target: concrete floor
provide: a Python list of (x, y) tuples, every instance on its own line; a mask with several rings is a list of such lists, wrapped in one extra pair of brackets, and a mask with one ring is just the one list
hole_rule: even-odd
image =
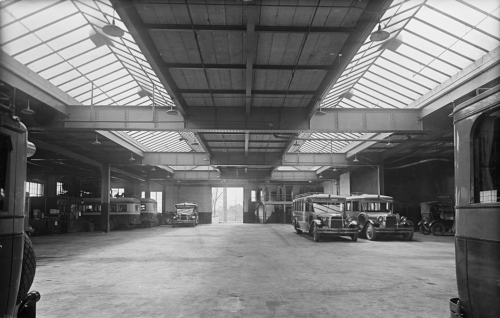
[(113, 232), (106, 234), (98, 232), (50, 236), (32, 237), (38, 262), (35, 280), (32, 290), (40, 291), (42, 297), (37, 306), (37, 318), (73, 317), (271, 317), (340, 317), (344, 318), (371, 317), (427, 317), (432, 318), (449, 317), (448, 300), (457, 296), (456, 286), (453, 236), (436, 237), (416, 234), (413, 241), (405, 242), (398, 237), (372, 242), (362, 239), (355, 243), (348, 238), (333, 238), (315, 244), (310, 236), (296, 234), (291, 225), (273, 224), (212, 224), (189, 228), (173, 228), (169, 226)]

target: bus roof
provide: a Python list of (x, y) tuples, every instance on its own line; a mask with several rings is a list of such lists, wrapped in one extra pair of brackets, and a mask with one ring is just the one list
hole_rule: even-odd
[(295, 196), (295, 200), (300, 199), (312, 199), (316, 198), (321, 199), (337, 199), (345, 200), (346, 197), (337, 195), (321, 193), (305, 193), (303, 194), (302, 194)]
[(351, 196), (347, 197), (347, 200), (361, 200), (366, 199), (373, 200), (392, 201), (393, 199), (393, 197), (389, 196), (373, 194), (363, 194), (359, 195)]
[(140, 199), (141, 203), (157, 203), (157, 201), (153, 199), (147, 198), (142, 198)]
[[(136, 198), (110, 198), (110, 203), (140, 203), (140, 200)], [(85, 203), (102, 203), (101, 198), (82, 198), (81, 201), (83, 201)]]

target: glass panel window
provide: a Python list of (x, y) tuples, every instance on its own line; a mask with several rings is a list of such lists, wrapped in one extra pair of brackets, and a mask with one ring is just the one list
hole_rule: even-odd
[(477, 124), (473, 132), (473, 166), (474, 168), (473, 175), (474, 203), (485, 203), (500, 202), (500, 110), (498, 107), (495, 112), (491, 112), (483, 116)]
[(30, 197), (40, 197), (44, 196), (44, 185), (40, 183), (30, 182), (26, 182), (26, 191), (29, 192)]
[(57, 182), (56, 185), (56, 194), (59, 196), (63, 194), (64, 194), (63, 183), (59, 182)]
[(114, 197), (121, 197), (125, 191), (124, 188), (111, 188), (111, 196)]

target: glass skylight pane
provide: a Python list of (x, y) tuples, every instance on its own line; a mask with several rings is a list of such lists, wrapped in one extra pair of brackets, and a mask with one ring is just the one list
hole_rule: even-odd
[(486, 54), (487, 53), (473, 46), (462, 41), (459, 41), (454, 44), (450, 47), (455, 51), (460, 52), (465, 55), (476, 60), (480, 58)]
[(130, 82), (125, 84), (124, 84), (112, 90), (107, 91), (108, 95), (110, 96), (114, 96), (116, 95), (132, 89), (134, 88), (137, 89), (137, 84), (134, 82)]
[[(420, 76), (418, 75), (423, 75), (438, 81), (439, 82), (443, 82), (449, 78), (449, 76), (446, 76), (433, 70), (428, 67), (423, 65), (421, 70), (415, 77), (415, 78)], [(436, 83), (437, 86), (439, 83)]]
[(56, 54), (53, 54), (49, 56), (39, 60), (31, 64), (30, 64), (29, 68), (35, 72), (37, 72), (53, 65), (62, 62), (63, 60), (61, 57)]
[(434, 42), (439, 43), (446, 47), (450, 46), (458, 39), (426, 24), (414, 19), (413, 19), (407, 24), (406, 28), (412, 31), (417, 34), (425, 34), (425, 37), (429, 39)]
[(89, 34), (87, 25), (80, 28), (63, 36), (57, 38), (47, 43), (53, 50), (59, 50), (72, 44), (82, 40), (86, 38), (88, 38)]
[(373, 104), (375, 104), (379, 101), (373, 100), (365, 100), (365, 95), (361, 93), (358, 95), (363, 97), (361, 98), (356, 95), (354, 96), (349, 100), (347, 99), (343, 99), (342, 102), (351, 104), (355, 108), (373, 108)]
[(125, 73), (126, 75), (126, 76), (119, 78), (116, 79), (107, 84), (101, 86), (102, 89), (106, 91), (111, 90), (115, 88), (125, 84), (131, 81), (133, 81), (133, 79), (129, 74)]
[(10, 13), (5, 10), (0, 10), (0, 27), (7, 25), (16, 20)]
[(400, 83), (396, 84), (385, 79), (372, 73), (368, 72), (367, 72), (364, 77), (369, 79), (373, 81), (398, 92), (406, 98), (405, 100), (408, 104), (408, 98), (412, 99), (416, 99), (422, 96), (412, 91), (407, 89)]
[[(83, 84), (85, 83), (89, 83), (88, 80), (83, 77), (80, 77), (76, 79), (61, 86), (59, 86), (60, 89), (69, 94), (72, 95), (72, 94), (71, 90), (78, 86)], [(88, 84), (89, 89), (90, 88), (90, 84)]]
[(440, 59), (448, 61), (450, 62), (462, 69), (463, 69), (472, 63), (472, 62), (454, 53), (449, 50), (447, 50), (440, 55)]
[(424, 7), (418, 12), (418, 17), (423, 20), (438, 28), (448, 32), (456, 36), (456, 37), (460, 37), (464, 35), (467, 31), (465, 25), (438, 12), (433, 10), (426, 7)]
[[(385, 98), (387, 98), (388, 102), (393, 103), (391, 99), (389, 99), (389, 97), (393, 99), (394, 99), (394, 103), (397, 103), (408, 104), (412, 102), (412, 100), (399, 94), (380, 85), (375, 82), (363, 78), (358, 82), (381, 94), (383, 94), (389, 96)], [(376, 97), (380, 97), (382, 100), (384, 96), (382, 95), (371, 94)]]
[[(33, 30), (49, 24), (65, 16), (70, 15), (78, 11), (77, 10), (71, 1), (64, 1), (46, 10), (44, 10), (22, 20), (22, 23), (31, 30)], [(69, 25), (65, 26), (68, 27)]]
[(362, 85), (356, 85), (356, 93), (358, 93), (358, 90), (367, 95), (365, 96), (371, 95), (370, 99), (366, 98), (371, 101), (373, 100), (377, 100), (377, 102), (372, 102), (382, 108), (385, 103), (388, 107), (398, 107), (400, 108), (406, 106), (406, 104), (396, 99), (388, 93), (386, 96), (381, 93), (386, 93), (386, 91), (381, 92), (377, 90), (380, 86), (375, 86), (374, 84), (369, 82), (370, 85), (364, 85), (367, 83), (363, 81)]
[(469, 42), (487, 50), (490, 51), (499, 46), (500, 42), (497, 40), (487, 35), (476, 30), (471, 30), (468, 34), (463, 37), (463, 39)]
[[(378, 67), (375, 63), (370, 70), (379, 75), (396, 82), (408, 88), (418, 92), (422, 94), (427, 93), (428, 89), (422, 86), (416, 84), (407, 79), (402, 76), (397, 72), (393, 73), (379, 67)], [(382, 61), (383, 60), (379, 60), (377, 63)]]
[(116, 57), (110, 54), (84, 65), (80, 66), (79, 65), (79, 69), (82, 73), (86, 74), (96, 70), (100, 68), (104, 67), (108, 64), (114, 62), (116, 62)]
[(441, 60), (434, 59), (429, 65), (429, 66), (446, 74), (450, 77), (460, 71), (460, 69), (446, 63)]
[(103, 46), (96, 48), (76, 57), (72, 58), (70, 62), (70, 63), (76, 67), (80, 67), (79, 66), (97, 58), (99, 58), (111, 53), (111, 51), (108, 46)]
[(69, 30), (77, 28), (86, 25), (87, 22), (80, 13), (76, 15), (73, 15), (67, 18), (52, 25), (50, 25), (40, 30), (36, 31), (37, 36), (38, 36), (44, 41), (50, 40), (58, 35), (68, 31)]
[(44, 56), (49, 54), (53, 52), (47, 45), (43, 44), (29, 50), (16, 56), (15, 59), (21, 63), (23, 64), (27, 64), (40, 56)]
[(39, 75), (47, 79), (49, 79), (55, 76), (71, 69), (72, 69), (72, 66), (67, 63), (62, 63), (57, 65), (39, 73)]
[(74, 70), (69, 72), (55, 78), (51, 80), (51, 83), (56, 86), (71, 79), (77, 78), (77, 77), (81, 76), (81, 74)]
[(432, 61), (433, 57), (427, 54), (425, 54), (412, 48), (408, 46), (403, 43), (398, 49), (397, 52), (404, 55), (416, 60), (417, 60), (422, 64), (426, 64)]
[(91, 40), (89, 39), (74, 45), (66, 49), (59, 51), (59, 53), (62, 57), (66, 59), (70, 59), (76, 55), (80, 54), (81, 53), (95, 48), (95, 47)]
[(118, 104), (121, 105), (132, 105), (132, 106), (136, 105), (138, 97), (139, 96), (135, 94), (131, 96), (122, 100), (117, 101)]
[[(17, 53), (28, 49), (32, 47), (41, 43), (41, 41), (33, 35), (29, 34), (27, 35), (7, 44), (2, 46), (1, 49), (6, 53), (12, 56), (13, 55), (17, 54)], [(3, 33), (0, 35), (3, 36)]]
[(485, 16), (481, 13), (475, 10), (471, 10), (471, 8), (456, 1), (446, 0), (429, 0), (426, 4), (435, 8), (471, 25), (475, 25), (481, 21)]
[(488, 17), (477, 26), (478, 28), (487, 32), (498, 39), (499, 37), (500, 39), (500, 22), (490, 17)]
[[(68, 95), (69, 94), (73, 97), (79, 97), (82, 93), (87, 92), (89, 92), (91, 89), (91, 84), (87, 79), (83, 80), (85, 78), (81, 77), (83, 78), (76, 79), (82, 84), (85, 83), (89, 83), (78, 87), (77, 86), (79, 85), (75, 85), (76, 88), (73, 89), (68, 91)], [(66, 83), (69, 84), (73, 82), (71, 82)]]
[(96, 80), (94, 80), (94, 84), (98, 86), (108, 84), (108, 82), (110, 82), (120, 77), (128, 74), (128, 72), (124, 69), (119, 69), (113, 73)]
[(92, 81), (98, 78), (122, 69), (122, 67), (120, 63), (116, 62), (103, 68), (98, 69), (95, 71), (86, 75), (86, 77), (90, 79)]
[(5, 43), (10, 41), (20, 36), (25, 35), (29, 33), (29, 29), (25, 28), (23, 25), (18, 22), (15, 23), (10, 25), (0, 30), (1, 38), (0, 37), (1, 43)]
[(35, 12), (36, 11), (43, 9), (53, 4), (53, 1), (19, 1), (2, 10), (6, 10), (18, 19), (22, 18)]
[[(397, 73), (400, 73), (402, 76), (413, 79), (412, 80), (422, 84), (427, 87), (433, 87), (436, 83), (436, 82), (421, 76), (413, 76), (422, 69), (424, 65), (415, 62), (394, 53), (390, 51), (386, 50), (382, 55), (387, 59), (379, 59), (376, 63)], [(392, 63), (388, 61), (394, 61)], [(395, 63), (400, 65), (393, 64)], [(400, 66), (406, 67), (404, 68)]]

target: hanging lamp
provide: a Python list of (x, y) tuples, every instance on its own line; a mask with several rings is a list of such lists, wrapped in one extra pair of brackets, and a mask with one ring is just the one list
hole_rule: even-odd
[(131, 159), (130, 157), (129, 161), (135, 161), (135, 157), (134, 159), (132, 152), (131, 154)]
[(27, 104), (27, 108), (26, 108), (22, 110), (21, 109), (21, 113), (28, 115), (33, 115), (36, 113), (31, 109), (30, 108), (29, 104), (29, 100), (28, 98)]
[(390, 33), (381, 29), (381, 23), (379, 23), (378, 28), (378, 30), (374, 32), (370, 35), (370, 40), (376, 42), (384, 41), (388, 39), (390, 37)]
[(113, 11), (113, 17), (112, 24), (108, 24), (102, 27), (102, 31), (107, 35), (114, 37), (121, 37), (124, 35), (124, 31), (119, 27), (115, 25), (115, 21), (114, 16), (115, 11)]
[(166, 111), (166, 114), (171, 115), (178, 115), (178, 111), (177, 110), (172, 108), (172, 105), (169, 106), (171, 106), (170, 109)]
[(102, 144), (98, 141), (98, 137), (96, 133), (95, 139), (96, 138), (94, 142), (92, 142), (92, 145), (100, 145)]
[(320, 107), (319, 110), (318, 110), (313, 114), (316, 116), (325, 116), (326, 114), (323, 110), (322, 112), (322, 107)]

